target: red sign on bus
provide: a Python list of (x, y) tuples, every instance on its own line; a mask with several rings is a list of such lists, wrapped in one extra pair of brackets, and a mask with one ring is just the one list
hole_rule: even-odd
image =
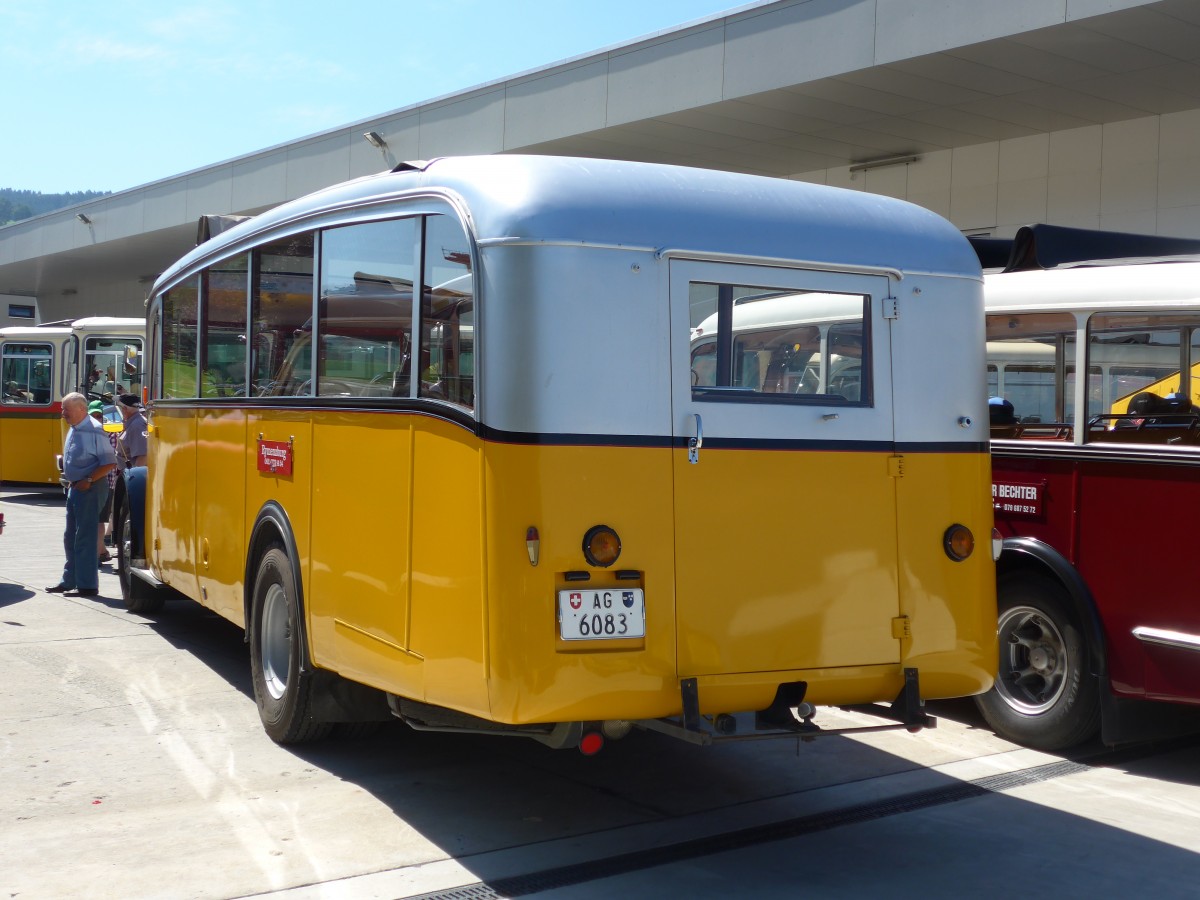
[(257, 466), (259, 471), (271, 474), (290, 476), (292, 472), (292, 445), (290, 441), (273, 441), (258, 439), (258, 447)]

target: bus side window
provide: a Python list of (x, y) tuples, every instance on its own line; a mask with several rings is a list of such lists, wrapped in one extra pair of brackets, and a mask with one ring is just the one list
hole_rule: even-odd
[(993, 314), (987, 317), (988, 390), (991, 396), (1002, 397), (1013, 406), (1020, 423), (1038, 422), (1064, 425), (1069, 424), (1073, 410), (1075, 370), (1074, 366), (1075, 320), (1072, 315), (1060, 313)]
[(199, 276), (173, 286), (163, 297), (162, 315), (161, 394), (162, 399), (192, 399), (198, 395), (198, 377), (197, 362), (198, 344)]
[[(288, 237), (254, 250), (254, 279), (252, 301), (252, 340), (260, 351), (256, 356), (253, 377), (257, 392), (270, 396), (311, 395), (311, 360), (314, 241), (311, 232)], [(264, 348), (270, 348), (270, 353), (260, 352)]]
[[(1154, 315), (1094, 314), (1088, 321), (1088, 366), (1101, 368), (1104, 374), (1101, 384), (1104, 390), (1098, 414), (1090, 414), (1088, 440), (1167, 444), (1200, 444), (1200, 412), (1189, 399), (1196, 396), (1195, 371), (1197, 364), (1194, 331), (1198, 324), (1194, 313), (1183, 312)], [(1181, 359), (1188, 363), (1181, 368)]]
[(2, 361), (3, 404), (18, 404), (34, 402), (34, 395), (31, 389), (31, 361), (28, 357), (30, 353), (37, 350), (37, 345), (9, 344), (3, 346)]
[(435, 215), (426, 218), (424, 243), (421, 305), (420, 382), (417, 396), (448, 401), (470, 409), (474, 407), (474, 344), (475, 340), (473, 279), (469, 241), (458, 222), (449, 216)]
[(319, 354), (317, 380), (317, 396), (364, 397), (410, 397), (410, 356), (412, 321), (412, 288), (414, 283), (416, 219), (409, 218), (344, 226), (323, 231), (321, 247), (321, 290), (318, 316)]
[(246, 353), (247, 281), (249, 254), (243, 253), (209, 268), (204, 274), (205, 284), (206, 308), (200, 390), (203, 397), (223, 397), (246, 396)]

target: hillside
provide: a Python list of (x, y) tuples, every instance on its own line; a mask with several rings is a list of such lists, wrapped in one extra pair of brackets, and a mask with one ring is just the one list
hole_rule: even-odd
[(86, 191), (46, 194), (40, 192), (7, 188), (0, 188), (0, 226), (106, 195), (107, 191)]

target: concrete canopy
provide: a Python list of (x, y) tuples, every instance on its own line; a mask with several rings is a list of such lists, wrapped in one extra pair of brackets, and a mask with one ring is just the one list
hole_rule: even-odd
[[(808, 179), (806, 173), (1200, 109), (1200, 6), (1191, 0), (1012, 0), (781, 0), (750, 5), (652, 36), (339, 128), (0, 229), (0, 294), (36, 296), (44, 319), (93, 313), (138, 314), (150, 280), (194, 244), (195, 223), (201, 214), (252, 214), (316, 189), (408, 159), (471, 153), (520, 152), (642, 160)], [(382, 152), (362, 139), (367, 129), (384, 136)]]

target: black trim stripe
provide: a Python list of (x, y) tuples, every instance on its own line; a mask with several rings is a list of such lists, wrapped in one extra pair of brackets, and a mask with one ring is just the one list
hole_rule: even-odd
[(0, 410), (0, 421), (17, 420), (42, 420), (59, 418), (61, 414), (61, 403), (57, 408), (41, 407), (30, 409), (26, 407), (5, 407)]
[[(732, 438), (704, 437), (703, 450), (734, 450), (883, 453), (949, 453), (986, 454), (989, 448), (987, 442), (907, 442), (895, 443), (888, 441), (836, 441), (816, 439)], [(607, 447), (688, 448), (688, 436), (622, 435), (515, 432), (492, 428), (481, 423), (476, 432), (482, 439), (496, 443), (538, 446), (586, 446)]]
[[(371, 400), (369, 405), (348, 401), (344, 398), (305, 398), (302, 403), (259, 398), (218, 398), (212, 401), (156, 401), (155, 408), (168, 412), (175, 410), (243, 409), (256, 412), (274, 411), (292, 413), (311, 411), (350, 411), (387, 414), (406, 413), (439, 418), (466, 429), (484, 441), (500, 444), (534, 446), (659, 448), (666, 449), (688, 448), (688, 436), (527, 432), (498, 429), (476, 421), (470, 414), (439, 403), (420, 400)], [(938, 454), (980, 454), (988, 452), (989, 443), (968, 441), (942, 442), (839, 441), (815, 439), (732, 438), (705, 437), (704, 450), (752, 450), (771, 451)]]
[(362, 400), (335, 397), (279, 398), (205, 398), (201, 400), (155, 400), (152, 404), (153, 410), (168, 413), (175, 410), (194, 411), (212, 411), (238, 409), (256, 413), (269, 412), (289, 413), (346, 411), (350, 412), (386, 414), (407, 413), (442, 419), (467, 429), (473, 433), (478, 433), (477, 422), (469, 412), (451, 407), (439, 402), (417, 399), (373, 398)]
[(977, 442), (898, 442), (895, 446), (897, 452), (904, 453), (920, 454), (924, 453), (933, 454), (958, 453), (989, 453), (990, 445), (986, 440)]
[(682, 441), (681, 446), (686, 446), (686, 439), (677, 439), (656, 435), (618, 435), (567, 433), (544, 433), (508, 431), (491, 427), (479, 422), (476, 432), (480, 438), (491, 443), (534, 446), (573, 446), (660, 448), (669, 448), (676, 445), (676, 441)]

